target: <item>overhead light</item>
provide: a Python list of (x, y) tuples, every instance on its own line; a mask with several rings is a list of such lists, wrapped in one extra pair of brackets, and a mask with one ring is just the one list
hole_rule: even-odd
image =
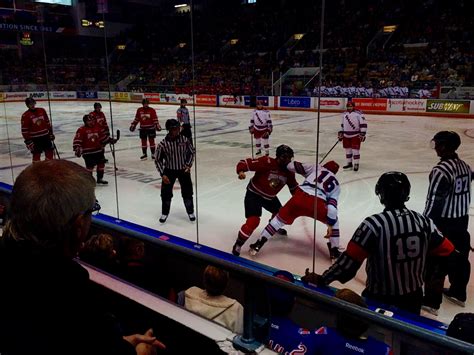
[(397, 30), (397, 25), (391, 25), (387, 26), (384, 26), (383, 28), (383, 32), (386, 33), (390, 33), (395, 32), (396, 28)]
[(95, 26), (99, 28), (103, 28), (105, 27), (104, 22), (105, 21), (97, 21), (95, 24)]
[(120, 50), (125, 50), (126, 49), (126, 45), (124, 44), (120, 44), (122, 45), (117, 45), (117, 49)]
[(294, 39), (299, 40), (301, 40), (304, 36), (306, 34), (298, 33), (300, 34), (295, 34), (293, 35)]
[(188, 4), (178, 4), (173, 6), (176, 8), (179, 8), (188, 6)]
[(94, 24), (90, 21), (86, 19), (82, 19), (81, 22), (81, 26), (84, 27), (89, 27), (93, 25)]
[(179, 48), (183, 48), (187, 45), (185, 44), (187, 43), (183, 42), (178, 44)]
[(234, 45), (238, 43), (239, 39), (231, 39), (230, 42), (231, 45)]

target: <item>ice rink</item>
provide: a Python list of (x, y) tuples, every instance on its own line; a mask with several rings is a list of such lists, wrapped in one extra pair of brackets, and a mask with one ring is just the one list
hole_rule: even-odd
[[(140, 161), (141, 152), (138, 131), (131, 133), (129, 127), (139, 105), (130, 103), (112, 103), (113, 128), (121, 130), (121, 140), (116, 144), (117, 184), (116, 184), (110, 150), (106, 155), (109, 161), (105, 175), (110, 185), (97, 187), (97, 196), (102, 206), (101, 212), (191, 240), (222, 250), (230, 252), (244, 218), (243, 202), (246, 186), (252, 173), (243, 181), (236, 179), (235, 166), (240, 159), (252, 156), (248, 127), (251, 111), (246, 109), (195, 107), (197, 161), (193, 172), (198, 222), (190, 222), (185, 212), (177, 182), (170, 215), (165, 225), (157, 222), (161, 212), (160, 185), (161, 181), (152, 160)], [(367, 115), (368, 137), (361, 150), (361, 167), (358, 172), (340, 171), (337, 176), (341, 185), (341, 194), (339, 202), (339, 215), (341, 230), (341, 246), (345, 247), (355, 229), (366, 216), (381, 211), (382, 207), (374, 193), (375, 182), (384, 171), (398, 170), (407, 174), (412, 184), (411, 197), (406, 207), (422, 212), (428, 185), (428, 174), (439, 159), (429, 145), (432, 135), (441, 130), (454, 130), (461, 135), (462, 144), (458, 152), (461, 157), (474, 167), (474, 129), (472, 120), (464, 119), (377, 115)], [(299, 218), (288, 230), (288, 237), (277, 236), (269, 241), (253, 260), (301, 275), (312, 263), (314, 221), (308, 218)], [(271, 156), (279, 144), (288, 144), (295, 150), (295, 160), (315, 163), (317, 112), (272, 111), (274, 130), (271, 136)], [(18, 173), (31, 162), (31, 156), (24, 145), (20, 128), (20, 117), (26, 108), (23, 103), (5, 103), (0, 110), (0, 181), (11, 184)], [(83, 159), (74, 157), (72, 146), (75, 131), (82, 125), (82, 116), (92, 110), (92, 102), (51, 102), (52, 117), (56, 142), (62, 159), (70, 159), (84, 165)], [(322, 113), (320, 124), (320, 158), (324, 155), (336, 141), (340, 122), (340, 114)], [(326, 227), (319, 222), (316, 226), (316, 272), (321, 273), (330, 265), (325, 238)], [(460, 308), (444, 301), (438, 320), (449, 322), (457, 312), (474, 312), (474, 278), (471, 279), (466, 308)], [(175, 118), (177, 106), (169, 105), (151, 106), (156, 108), (161, 125), (169, 118)], [(362, 266), (356, 278), (345, 285), (359, 292), (363, 290), (366, 272)], [(270, 215), (266, 213), (262, 218), (260, 226), (242, 250), (242, 257), (249, 258), (248, 245), (258, 238)], [(338, 145), (327, 158), (345, 166), (345, 156), (342, 146)], [(103, 109), (111, 126), (111, 113), (109, 103), (103, 102)], [(283, 204), (289, 197), (286, 187), (279, 196)], [(43, 107), (48, 111), (48, 102), (38, 102), (37, 107)], [(157, 142), (166, 135), (163, 131), (158, 133)], [(474, 235), (474, 223), (471, 219), (470, 233)], [(301, 176), (297, 176), (299, 183), (303, 180)], [(192, 117), (193, 108), (189, 107)]]

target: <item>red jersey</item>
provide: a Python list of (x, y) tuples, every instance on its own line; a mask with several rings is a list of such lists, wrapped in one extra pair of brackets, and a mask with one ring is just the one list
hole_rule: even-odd
[(155, 109), (154, 109), (150, 107), (142, 107), (137, 109), (134, 121), (132, 122), (132, 126), (135, 127), (139, 122), (140, 124), (140, 128), (143, 129), (158, 129), (159, 122), (158, 119)]
[(237, 172), (255, 171), (255, 174), (250, 181), (247, 187), (247, 189), (257, 194), (266, 199), (273, 199), (286, 184), (288, 186), (292, 195), (298, 185), (298, 184), (295, 178), (295, 173), (279, 166), (275, 158), (267, 157), (261, 157), (257, 159), (248, 158), (244, 160), (240, 160), (236, 167)]
[(109, 127), (107, 123), (105, 115), (102, 111), (98, 112), (94, 110), (95, 111), (90, 112), (89, 115), (95, 118), (97, 122), (97, 125), (102, 128), (104, 133), (106, 137), (109, 137), (110, 136), (110, 132)]
[(32, 110), (30, 109), (24, 112), (21, 118), (21, 126), (23, 138), (26, 140), (28, 140), (52, 134), (52, 128), (48, 116), (46, 112), (43, 108), (36, 108)]
[(73, 150), (76, 151), (79, 147), (82, 151), (82, 155), (86, 155), (101, 152), (103, 148), (107, 141), (107, 138), (104, 134), (103, 129), (98, 124), (93, 127), (89, 127), (85, 126), (80, 127), (77, 131), (73, 143)]

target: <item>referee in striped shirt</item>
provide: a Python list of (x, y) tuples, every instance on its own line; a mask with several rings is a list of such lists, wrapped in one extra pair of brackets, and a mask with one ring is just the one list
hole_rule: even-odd
[(452, 243), (440, 234), (430, 219), (405, 207), (405, 202), (409, 200), (410, 184), (406, 175), (399, 172), (389, 172), (382, 175), (378, 180), (375, 190), (385, 208), (383, 212), (367, 217), (360, 225), (355, 232), (345, 251), (329, 269), (324, 272), (322, 276), (307, 273), (304, 279), (318, 285), (327, 285), (335, 280), (345, 283), (353, 278), (365, 259), (367, 258), (366, 270), (367, 276), (366, 287), (362, 295), (371, 299), (414, 313), (419, 314), (421, 309), (423, 296), (422, 288), (425, 263), (428, 254), (443, 256), (451, 255), (454, 250)]
[[(432, 170), (429, 177), (429, 186), (425, 208), (424, 215), (432, 219), (440, 231), (452, 242), (459, 253), (454, 268), (447, 269), (443, 267), (443, 263), (435, 258), (429, 260), (425, 290), (424, 309), (431, 313), (436, 315), (442, 301), (442, 292), (450, 301), (464, 308), (467, 297), (467, 287), (470, 276), (470, 264), (469, 260), (470, 244), (470, 236), (468, 229), (469, 212), (471, 197), (471, 183), (473, 176), (470, 166), (455, 154), (461, 143), (460, 136), (454, 131), (440, 131), (432, 138), (432, 146), (441, 160)], [(443, 290), (445, 275), (449, 274), (450, 288)]]
[(155, 154), (155, 165), (162, 178), (161, 192), (162, 206), (162, 214), (159, 220), (161, 223), (165, 223), (168, 217), (170, 210), (171, 202), (173, 195), (173, 187), (177, 178), (179, 180), (183, 200), (188, 216), (191, 221), (195, 221), (193, 198), (193, 188), (190, 171), (194, 158), (195, 152), (191, 141), (185, 136), (180, 134), (180, 123), (175, 119), (168, 119), (165, 126), (168, 132), (166, 136), (158, 145)]

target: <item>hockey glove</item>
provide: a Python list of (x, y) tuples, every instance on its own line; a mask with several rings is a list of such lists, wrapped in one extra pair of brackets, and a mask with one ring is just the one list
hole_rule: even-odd
[(26, 140), (24, 141), (27, 148), (30, 152), (33, 152), (34, 150), (34, 144), (32, 140)]
[(361, 133), (360, 138), (361, 142), (364, 142), (366, 140), (366, 136), (362, 134)]
[(325, 284), (322, 278), (322, 276), (313, 272), (309, 272), (309, 268), (308, 267), (305, 271), (305, 276), (301, 277), (301, 281), (306, 285), (317, 286), (325, 286)]
[(253, 134), (255, 130), (254, 129), (253, 127), (249, 127), (249, 130), (250, 134)]
[(49, 138), (52, 142), (53, 141), (55, 140), (55, 135), (52, 133), (50, 133)]
[(109, 143), (113, 145), (113, 144), (117, 143), (118, 139), (110, 138), (109, 139)]
[(132, 124), (129, 129), (131, 131), (129, 132), (134, 132), (136, 127), (136, 126)]
[(246, 177), (246, 175), (244, 171), (241, 171), (238, 173), (238, 177), (240, 180), (244, 180)]
[(262, 138), (267, 139), (269, 138), (270, 134), (271, 133), (267, 132), (263, 134)]
[(156, 129), (158, 132), (162, 130), (162, 127), (158, 124), (157, 123)]
[(341, 141), (343, 140), (343, 133), (342, 132), (338, 132), (338, 140)]
[(82, 149), (80, 148), (76, 148), (75, 153), (76, 157), (81, 157), (82, 153)]

